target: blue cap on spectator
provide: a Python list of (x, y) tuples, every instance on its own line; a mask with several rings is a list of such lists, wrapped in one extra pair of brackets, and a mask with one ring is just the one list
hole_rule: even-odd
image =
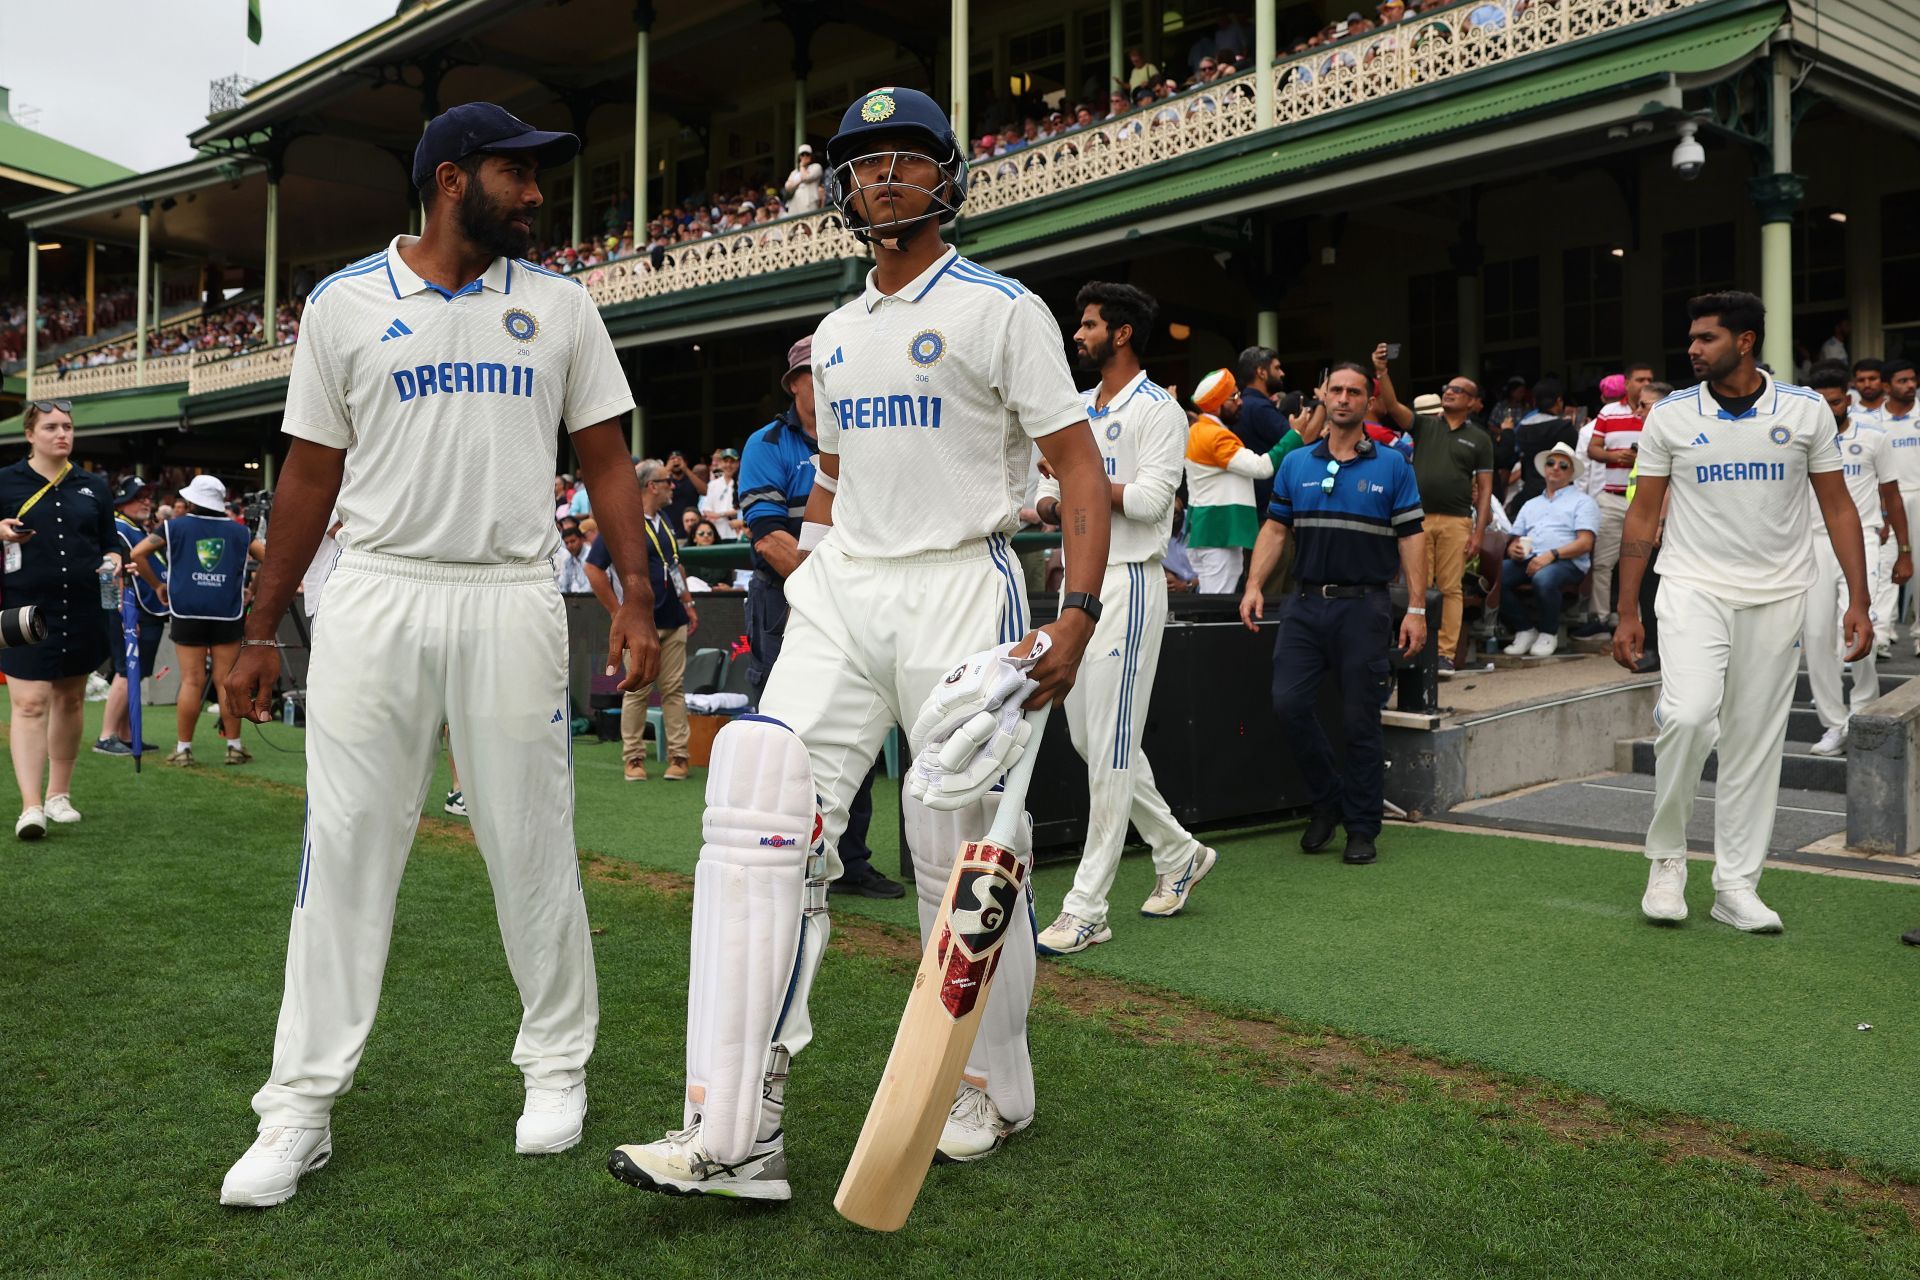
[(117, 506), (126, 504), (135, 500), (150, 489), (150, 484), (136, 476), (129, 476), (122, 481), (114, 496), (114, 504)]
[(415, 188), (425, 185), (441, 163), (458, 161), (477, 152), (534, 150), (541, 166), (554, 166), (572, 160), (580, 151), (580, 139), (572, 133), (536, 130), (495, 103), (473, 102), (451, 108), (429, 122), (416, 149), (412, 170)]

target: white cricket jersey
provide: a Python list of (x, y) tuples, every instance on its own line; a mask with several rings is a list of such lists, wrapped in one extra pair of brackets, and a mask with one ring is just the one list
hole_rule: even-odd
[(1776, 382), (1762, 370), (1765, 385), (1752, 410), (1734, 419), (1702, 384), (1668, 396), (1648, 412), (1641, 438), (1639, 477), (1669, 477), (1670, 498), (1659, 573), (1739, 607), (1771, 603), (1807, 591), (1814, 579), (1808, 495), (1809, 475), (1841, 469), (1832, 413), (1821, 396), (1801, 386)]
[(1900, 486), (1903, 498), (1910, 500), (1920, 496), (1920, 413), (1911, 408), (1906, 413), (1898, 414), (1884, 407), (1878, 423), (1888, 434), (1887, 462), (1889, 471), (1884, 478), (1896, 481)]
[(1020, 285), (972, 263), (951, 249), (896, 295), (880, 294), (870, 271), (864, 294), (825, 317), (812, 337), (818, 449), (841, 459), (829, 539), (846, 555), (864, 558), (899, 558), (1017, 530), (1032, 441), (1074, 425), (1087, 416), (1067, 368), (1061, 330), (1043, 302)]
[(522, 261), (497, 258), (480, 278), (451, 293), (416, 276), (398, 252), (417, 238), (403, 235), (379, 252), (324, 279), (307, 298), (288, 391), (283, 431), (347, 453), (338, 505), (344, 547), (444, 563), (530, 562), (546, 558), (561, 546), (553, 515), (553, 475), (560, 423), (576, 431), (630, 411), (635, 403), (603, 322), (585, 289), (575, 281)]
[[(1125, 385), (1103, 409), (1098, 404), (1099, 384), (1083, 393), (1083, 410), (1103, 455), (1109, 482), (1124, 484), (1123, 510), (1112, 514), (1108, 564), (1127, 564), (1162, 558), (1171, 532), (1174, 496), (1181, 480), (1188, 426), (1184, 412), (1169, 392), (1149, 380), (1143, 370)], [(1042, 478), (1036, 497), (1060, 498), (1060, 488), (1056, 479)]]
[[(1877, 532), (1883, 522), (1879, 485), (1891, 479), (1887, 433), (1869, 421), (1856, 420), (1850, 413), (1847, 429), (1835, 436), (1849, 493), (1858, 511), (1863, 530), (1872, 533)], [(1809, 490), (1810, 513), (1816, 527), (1816, 536), (1826, 527), (1816, 499)]]

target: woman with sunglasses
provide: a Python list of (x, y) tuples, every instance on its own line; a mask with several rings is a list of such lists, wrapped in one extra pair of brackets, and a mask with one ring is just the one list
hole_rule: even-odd
[(71, 465), (74, 431), (70, 401), (30, 401), (23, 417), (29, 452), (24, 460), (0, 470), (0, 544), (4, 544), (4, 577), (0, 577), (0, 606), (11, 609), (34, 605), (48, 626), (47, 638), (37, 644), (0, 650), (0, 669), (7, 677), (11, 711), (9, 741), (22, 807), (15, 834), (25, 841), (44, 836), (48, 822), (73, 823), (82, 820), (69, 795), (81, 737), (86, 677), (104, 663), (110, 652), (109, 621), (102, 602), (101, 574), (118, 573), (121, 566), (111, 493), (104, 478)]

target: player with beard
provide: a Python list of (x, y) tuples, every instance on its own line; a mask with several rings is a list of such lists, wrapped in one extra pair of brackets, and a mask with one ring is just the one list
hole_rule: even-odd
[(575, 157), (574, 135), (536, 131), (494, 104), (466, 103), (428, 122), (412, 168), (425, 212), (425, 229), (324, 279), (309, 295), (287, 395), (284, 430), (291, 437), (267, 554), (227, 694), (253, 720), (267, 720), (279, 663), (273, 635), (337, 508), (340, 548), (316, 622), (309, 680), (308, 816), (285, 967), (285, 992), (268, 1080), (254, 1098), (260, 1136), (225, 1177), (222, 1203), (265, 1207), (291, 1198), (302, 1175), (330, 1159), (332, 1104), (350, 1088), (378, 1003), (399, 883), (446, 723), (471, 799), (467, 802), (524, 1013), (512, 1056), (525, 1085), (515, 1150), (531, 1155), (561, 1152), (579, 1141), (585, 1109), (584, 1070), (597, 1029), (597, 989), (574, 846), (566, 622), (550, 559), (562, 549), (552, 516), (552, 458), (564, 422), (625, 592), (608, 639), (612, 663), (628, 654), (626, 690), (651, 682), (659, 661), (638, 490), (621, 423), (635, 403), (595, 305), (580, 284), (517, 258), (527, 251), (542, 169)]
[[(1172, 917), (1184, 909), (1195, 886), (1212, 869), (1217, 855), (1178, 824), (1157, 788), (1141, 745), (1167, 613), (1167, 584), (1160, 562), (1167, 546), (1187, 435), (1187, 418), (1173, 396), (1148, 378), (1141, 364), (1157, 318), (1155, 299), (1132, 285), (1091, 281), (1075, 299), (1082, 312), (1074, 343), (1080, 368), (1099, 377), (1083, 395), (1088, 419), (1105, 460), (1113, 523), (1102, 595), (1104, 613), (1094, 632), (1081, 673), (1065, 704), (1072, 744), (1088, 766), (1089, 816), (1084, 850), (1060, 915), (1037, 938), (1041, 954), (1068, 955), (1111, 939), (1107, 902), (1130, 820), (1150, 846), (1157, 875), (1154, 890), (1139, 910), (1148, 918)], [(1059, 523), (1059, 485), (1049, 474), (1041, 480), (1035, 507), (1047, 523)]]
[[(827, 198), (876, 257), (862, 293), (823, 319), (810, 348), (819, 462), (796, 549), (807, 556), (787, 579), (788, 624), (756, 714), (732, 720), (715, 739), (693, 903), (686, 1080), (681, 1126), (655, 1141), (620, 1146), (610, 1155), (609, 1172), (644, 1191), (767, 1200), (791, 1198), (784, 1152), (787, 1063), (812, 1040), (809, 994), (829, 933), (827, 891), (851, 800), (893, 725), (908, 724), (916, 761), (902, 804), (924, 935), (937, 917), (960, 845), (991, 828), (999, 800), (992, 787), (1025, 747), (1023, 710), (1066, 695), (1103, 610), (1097, 594), (1107, 571), (1111, 490), (1050, 311), (1035, 293), (960, 256), (939, 234), (965, 199), (967, 163), (944, 112), (923, 92), (888, 86), (855, 100), (828, 145)], [(997, 971), (938, 1149), (943, 1160), (986, 1158), (1033, 1119), (1036, 1093), (1025, 1028), (1036, 968), (1031, 915), (1013, 911)], [(1034, 632), (1008, 538), (1018, 528), (1023, 478), (1035, 444), (1058, 478), (1068, 588), (1059, 618)], [(1015, 850), (1031, 854), (1031, 824), (1021, 823)]]

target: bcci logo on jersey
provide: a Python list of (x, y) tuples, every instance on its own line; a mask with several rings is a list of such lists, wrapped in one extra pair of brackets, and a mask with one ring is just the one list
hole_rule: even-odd
[(929, 367), (935, 364), (943, 357), (945, 350), (944, 338), (938, 331), (926, 330), (915, 336), (910, 342), (909, 355), (913, 363), (922, 367)]
[(515, 341), (523, 343), (532, 341), (539, 332), (538, 321), (527, 311), (518, 307), (507, 310), (503, 315), (502, 322), (506, 331)]

